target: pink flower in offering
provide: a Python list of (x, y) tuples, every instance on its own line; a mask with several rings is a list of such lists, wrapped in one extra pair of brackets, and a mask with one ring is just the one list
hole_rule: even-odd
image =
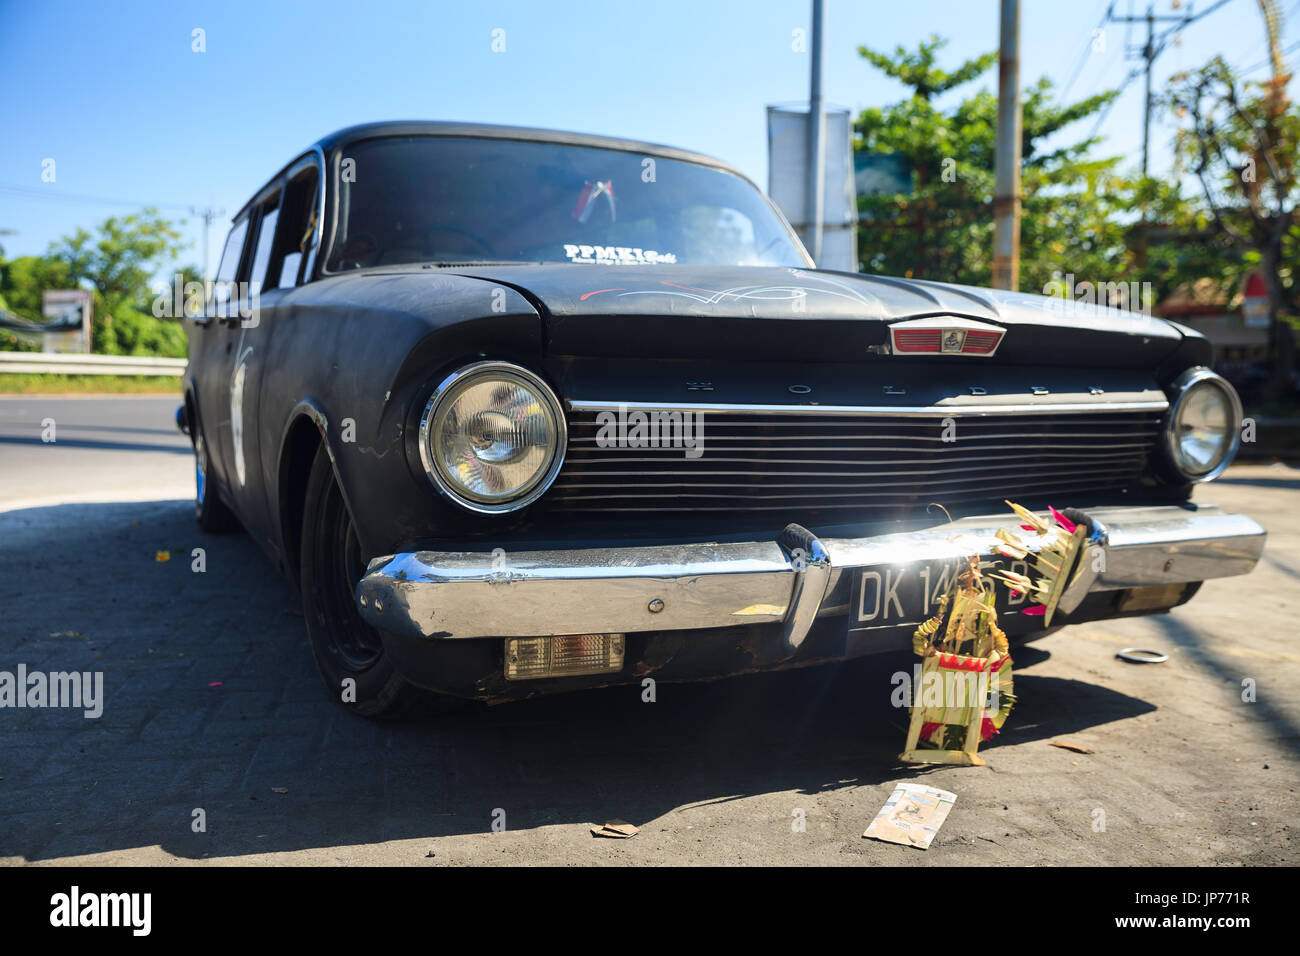
[(1075, 523), (1071, 521), (1053, 507), (1049, 506), (1049, 511), (1058, 524), (1068, 533), (1073, 534), (1077, 527)]

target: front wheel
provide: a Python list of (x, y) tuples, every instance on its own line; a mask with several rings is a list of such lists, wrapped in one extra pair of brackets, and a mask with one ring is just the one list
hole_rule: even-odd
[(300, 579), (305, 618), (315, 661), (330, 694), (350, 709), (363, 716), (377, 718), (423, 715), (456, 709), (464, 703), (458, 699), (426, 691), (413, 685), (396, 672), (379, 633), (362, 619), (354, 604), (354, 589), (366, 567), (352, 518), (337, 484), (327, 450), (322, 445), (313, 463), (305, 497), (301, 546)]

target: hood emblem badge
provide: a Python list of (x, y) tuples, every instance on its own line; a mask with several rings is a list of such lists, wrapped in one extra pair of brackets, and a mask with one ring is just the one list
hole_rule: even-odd
[(995, 353), (1005, 335), (1005, 329), (995, 325), (954, 316), (935, 316), (892, 323), (890, 327), (890, 341), (892, 354), (933, 354), (990, 357)]

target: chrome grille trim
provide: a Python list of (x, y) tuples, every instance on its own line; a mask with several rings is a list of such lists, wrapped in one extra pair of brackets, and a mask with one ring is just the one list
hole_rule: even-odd
[[(864, 513), (924, 507), (931, 501), (951, 505), (987, 498), (1093, 493), (1133, 486), (1140, 479), (1162, 434), (1167, 401), (1075, 403), (1066, 406), (998, 406), (996, 415), (984, 407), (964, 417), (970, 406), (935, 406), (922, 409), (877, 409), (873, 407), (745, 406), (570, 402), (568, 450), (564, 467), (543, 501), (565, 513), (708, 512)], [(619, 409), (664, 412), (690, 410), (702, 413), (702, 456), (687, 459), (681, 447), (604, 448), (597, 445), (598, 414)], [(959, 418), (956, 441), (944, 441), (942, 418)]]
[(1125, 412), (1165, 412), (1169, 406), (1167, 399), (1126, 402), (1075, 402), (1048, 404), (1044, 403), (906, 406), (779, 405), (747, 404), (729, 404), (574, 400), (566, 402), (570, 412), (639, 411), (695, 412), (746, 415), (833, 415), (899, 417), (981, 417), (985, 416)]
[[(871, 447), (835, 446), (779, 447), (775, 449), (784, 452), (833, 451), (848, 451), (861, 450), (901, 452), (918, 454), (929, 453), (939, 453), (952, 450), (943, 448), (877, 446)], [(1105, 449), (1129, 447), (1142, 448), (1148, 447), (1146, 442), (1132, 442), (1120, 444), (1107, 443), (1071, 445), (1063, 443), (1056, 443), (1032, 446), (1035, 451), (1052, 448), (1092, 448)], [(607, 462), (656, 461), (665, 456), (661, 454), (655, 457), (639, 458), (628, 456), (616, 456), (608, 458), (585, 457), (576, 460)], [(1023, 446), (1009, 445), (988, 445), (968, 446), (979, 451), (1012, 451), (1023, 450)], [(676, 448), (647, 448), (636, 451), (677, 453), (670, 457), (679, 457), (681, 450)], [(727, 452), (752, 452), (769, 450), (760, 446), (750, 448), (723, 448)], [(575, 450), (579, 454), (607, 453), (608, 449), (598, 447), (594, 449), (584, 447)], [(793, 462), (833, 462), (828, 459), (782, 459)], [(735, 461), (763, 461), (768, 459), (746, 459), (728, 458)]]

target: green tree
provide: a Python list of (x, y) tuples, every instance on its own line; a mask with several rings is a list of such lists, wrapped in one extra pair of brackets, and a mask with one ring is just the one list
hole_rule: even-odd
[[(967, 60), (948, 73), (936, 66), (936, 54), (945, 42), (934, 36), (912, 53), (900, 48), (891, 56), (859, 47), (860, 54), (874, 66), (909, 86), (913, 93), (899, 104), (864, 109), (855, 122), (855, 150), (902, 155), (913, 174), (909, 193), (860, 197), (860, 268), (871, 271), (989, 286), (992, 278), (993, 201), (997, 100), (985, 89), (946, 110), (937, 110), (930, 98), (982, 76), (997, 59), (996, 52)], [(1104, 92), (1067, 106), (1056, 102), (1051, 82), (1044, 77), (1023, 92), (1021, 282), (1025, 289), (1041, 289), (1057, 275), (1067, 272), (1097, 280), (1114, 275), (1128, 249), (1122, 214), (1129, 208), (1133, 185), (1117, 174), (1118, 158), (1092, 159), (1095, 137), (1058, 145), (1055, 134), (1103, 109), (1118, 93)]]
[(1245, 269), (1244, 258), (1215, 232), (1211, 215), (1193, 189), (1188, 193), (1180, 177), (1172, 177), (1168, 182), (1152, 178), (1134, 181), (1128, 201), (1134, 210), (1140, 210), (1143, 217), (1128, 227), (1129, 259), (1142, 280), (1151, 283), (1155, 291), (1154, 300), (1159, 303), (1177, 289), (1209, 277), (1221, 288), (1231, 289), (1239, 285)]
[(7, 329), (0, 328), (0, 352), (10, 351), (29, 352), (41, 352), (41, 346), (35, 342), (22, 338), (17, 334)]
[(93, 234), (83, 228), (51, 245), (47, 258), (66, 267), (68, 281), (77, 286), (91, 286), (95, 297), (95, 317), (92, 329), (92, 350), (113, 354), (147, 354), (184, 355), (184, 334), (178, 320), (154, 318), (150, 307), (155, 295), (150, 290), (150, 279), (185, 248), (176, 224), (158, 215), (156, 209), (146, 208), (141, 213), (106, 219)]
[(946, 39), (932, 33), (928, 40), (920, 42), (916, 51), (912, 52), (901, 46), (897, 46), (892, 57), (864, 46), (857, 47), (857, 52), (873, 66), (912, 89), (916, 99), (928, 102), (934, 95), (943, 93), (978, 77), (998, 61), (998, 53), (994, 51), (966, 61), (952, 72), (944, 72), (935, 66), (938, 51), (948, 44)]
[(1176, 149), (1184, 168), (1191, 170), (1202, 190), (1211, 232), (1237, 256), (1238, 270), (1259, 269), (1268, 292), (1270, 323), (1270, 371), (1264, 394), (1274, 400), (1287, 392), (1297, 358), (1293, 328), (1300, 313), (1300, 217), (1296, 216), (1300, 195), (1300, 109), (1288, 103), (1284, 87), (1289, 77), (1282, 63), (1275, 31), (1269, 30), (1274, 63), (1274, 77), (1262, 84), (1244, 84), (1220, 56), (1202, 68), (1173, 77), (1167, 103), (1185, 123), (1176, 136)]
[(175, 258), (184, 247), (175, 224), (160, 217), (155, 209), (146, 208), (141, 213), (107, 219), (99, 226), (97, 236), (82, 228), (51, 245), (48, 256), (66, 263), (75, 282), (85, 281), (93, 287), (105, 306), (111, 308), (123, 302), (141, 304), (148, 296), (149, 279), (164, 263)]
[(42, 310), (42, 293), (48, 289), (69, 289), (75, 287), (67, 263), (42, 256), (27, 256), (0, 263), (0, 304), (19, 316), (39, 323), (44, 321)]

